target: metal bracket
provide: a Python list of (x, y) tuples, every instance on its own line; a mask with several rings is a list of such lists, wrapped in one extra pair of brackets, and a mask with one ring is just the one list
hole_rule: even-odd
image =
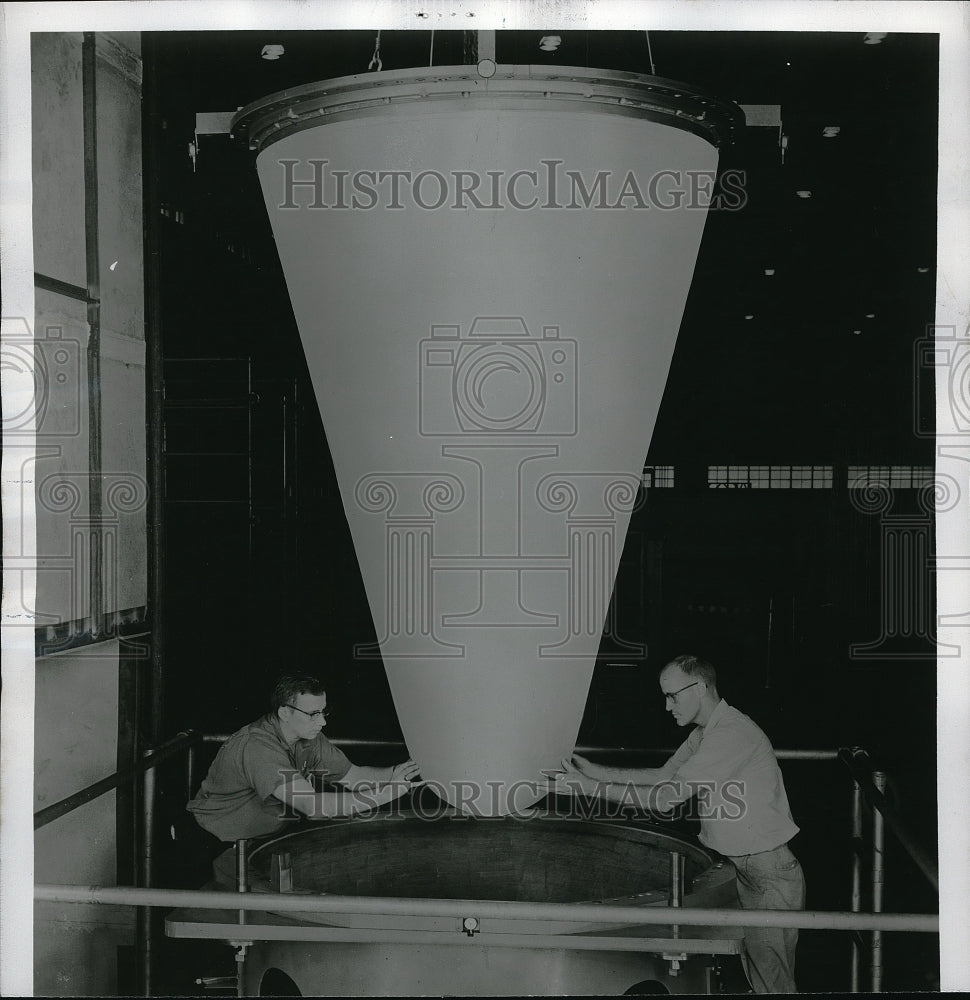
[(781, 158), (783, 164), (788, 143), (788, 137), (783, 134), (783, 126), (780, 105), (760, 104), (756, 105), (740, 105), (745, 116), (745, 127), (769, 127), (777, 130), (778, 144), (781, 150)]
[(673, 977), (679, 974), (681, 963), (687, 960), (687, 953), (664, 953), (660, 956), (665, 960), (669, 962), (669, 974)]
[(203, 135), (229, 134), (231, 121), (236, 111), (223, 112), (197, 113), (196, 118), (195, 132), (196, 136)]
[(193, 165), (193, 172), (195, 172), (197, 159), (199, 155), (200, 145), (200, 136), (207, 135), (228, 135), (231, 139), (230, 126), (232, 118), (236, 112), (211, 112), (207, 113), (197, 113), (193, 140), (188, 145), (188, 153)]

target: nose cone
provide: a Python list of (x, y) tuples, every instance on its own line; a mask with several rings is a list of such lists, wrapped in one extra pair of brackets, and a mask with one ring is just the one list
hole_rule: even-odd
[[(605, 204), (592, 192), (601, 176), (609, 202), (634, 168), (642, 192), (660, 172), (716, 171), (717, 153), (710, 140), (685, 129), (683, 116), (660, 121), (594, 95), (651, 96), (625, 74), (598, 85), (587, 81), (568, 100), (545, 80), (500, 70), (485, 89), (471, 67), (436, 70), (434, 87), (412, 70), (369, 77), (365, 94), (331, 80), (316, 101), (348, 107), (313, 127), (298, 124), (310, 98), (240, 114), (268, 135), (257, 165), (380, 643), (355, 655), (383, 661), (407, 746), (431, 787), (460, 809), (483, 815), (505, 814), (526, 804), (521, 785), (569, 754), (575, 745), (623, 543), (692, 275), (706, 213), (695, 206), (646, 210)], [(390, 189), (378, 192), (376, 207), (334, 209), (336, 171), (351, 179), (405, 169), (395, 209), (387, 208)], [(310, 178), (315, 163), (326, 163), (321, 208), (313, 184), (287, 188), (287, 180)], [(384, 88), (395, 91), (395, 103), (372, 107), (366, 116), (352, 109)], [(476, 199), (459, 195), (476, 183)]]

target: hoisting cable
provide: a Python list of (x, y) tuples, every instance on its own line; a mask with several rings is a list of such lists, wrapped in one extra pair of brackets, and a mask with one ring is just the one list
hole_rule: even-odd
[(381, 32), (379, 29), (376, 35), (374, 52), (368, 66), (369, 71), (379, 72), (382, 68), (382, 62), (380, 56)]

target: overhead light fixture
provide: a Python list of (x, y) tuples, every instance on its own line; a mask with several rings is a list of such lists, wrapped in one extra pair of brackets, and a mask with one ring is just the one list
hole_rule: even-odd
[(763, 273), (767, 276), (773, 276), (775, 273), (775, 268), (765, 268)]
[(840, 126), (825, 126), (822, 133), (823, 138), (833, 138), (838, 136), (840, 132)]
[(887, 32), (870, 32), (865, 34), (863, 41), (864, 44), (869, 45), (876, 45), (881, 43), (887, 36)]
[(744, 316), (745, 321), (746, 320), (751, 320), (754, 318), (754, 314), (749, 313)]
[(541, 37), (539, 44), (540, 51), (556, 51), (559, 47), (561, 43), (561, 36), (557, 35), (547, 35)]
[(283, 55), (285, 50), (283, 45), (277, 44), (270, 44), (263, 46), (261, 52), (261, 58), (265, 60), (272, 61), (278, 60)]
[(854, 335), (859, 335), (861, 334), (861, 330), (860, 329), (856, 329), (852, 331)]
[(797, 196), (802, 199), (810, 199), (812, 196), (812, 192), (806, 189), (802, 189), (796, 191)]
[(917, 268), (918, 273), (924, 274), (928, 272), (930, 268), (925, 266), (921, 266)]
[(867, 313), (869, 314), (865, 314), (865, 318), (870, 319), (876, 318), (874, 313)]

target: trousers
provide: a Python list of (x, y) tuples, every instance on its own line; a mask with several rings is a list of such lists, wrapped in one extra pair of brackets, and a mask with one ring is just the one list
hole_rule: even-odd
[(236, 858), (236, 845), (231, 845), (214, 859), (212, 863), (213, 880), (217, 889), (224, 891), (237, 891)]
[[(737, 872), (736, 886), (739, 905), (744, 909), (776, 909), (799, 910), (805, 907), (805, 878), (799, 861), (786, 844), (771, 850), (749, 855), (729, 857)], [(798, 928), (759, 927), (745, 929), (741, 958), (745, 973), (755, 993), (797, 993), (794, 976)]]

